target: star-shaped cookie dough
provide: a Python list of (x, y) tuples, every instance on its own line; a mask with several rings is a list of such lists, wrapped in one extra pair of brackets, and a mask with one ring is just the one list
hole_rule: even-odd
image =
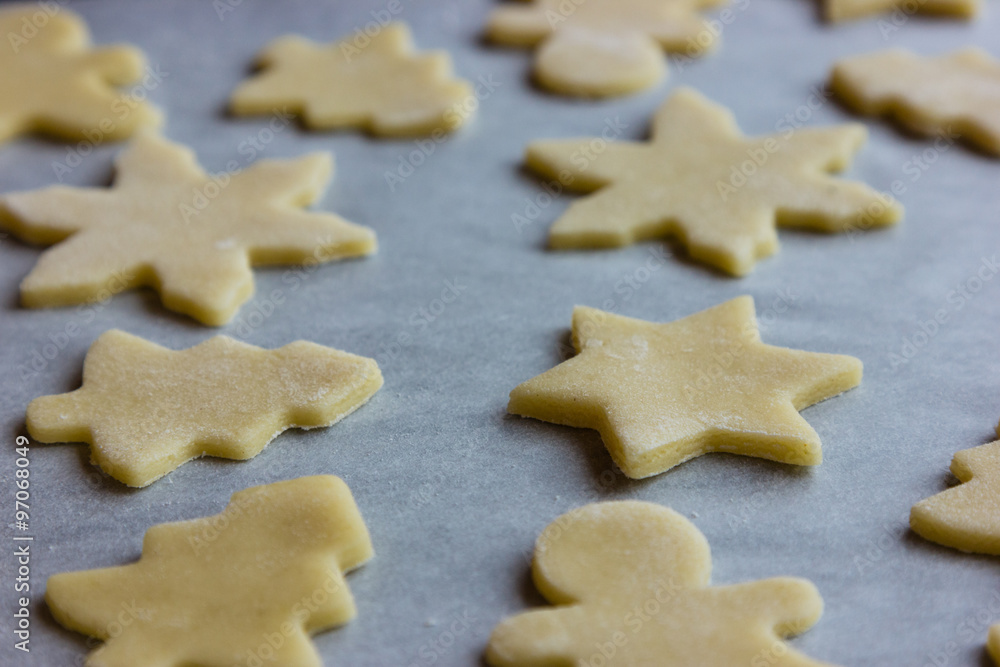
[(824, 0), (824, 13), (827, 20), (833, 22), (852, 20), (875, 14), (887, 13), (896, 10), (904, 12), (908, 15), (915, 13), (962, 18), (972, 18), (979, 12), (980, 0)]
[(239, 86), (230, 99), (231, 110), (238, 115), (268, 114), (277, 108), (286, 108), (301, 114), (304, 123), (311, 128), (363, 128), (379, 136), (423, 135), (454, 130), (471, 115), (472, 90), (468, 83), (452, 77), (452, 66), (448, 53), (437, 51), (416, 55), (409, 30), (405, 24), (393, 22), (371, 37), (355, 35), (335, 44), (318, 44), (298, 36), (281, 37), (269, 44), (258, 57), (258, 65), (264, 70)]
[(85, 22), (74, 13), (62, 7), (53, 12), (36, 3), (14, 5), (0, 9), (0, 34), (4, 38), (0, 50), (0, 142), (24, 133), (41, 132), (72, 140), (85, 140), (94, 143), (128, 137), (138, 128), (160, 125), (160, 115), (151, 105), (136, 96), (120, 93), (113, 87), (138, 83), (146, 66), (143, 54), (132, 46), (115, 46), (93, 49)]
[(322, 475), (258, 486), (235, 493), (222, 513), (201, 519), (156, 525), (146, 531), (140, 560), (128, 565), (53, 575), (47, 582), (46, 601), (57, 621), (67, 628), (105, 641), (86, 661), (87, 667), (167, 667), (272, 664), (284, 667), (320, 667), (323, 663), (308, 636), (345, 623), (357, 615), (354, 602), (343, 576), (374, 556), (366, 526), (346, 484), (336, 476)]
[(365, 403), (383, 384), (376, 361), (300, 340), (275, 350), (264, 350), (220, 335), (187, 350), (173, 351), (114, 329), (101, 335), (89, 350), (85, 361), (82, 387), (70, 393), (37, 398), (28, 405), (26, 423), (31, 436), (41, 442), (90, 442), (93, 461), (111, 476), (132, 487), (144, 487), (191, 459), (207, 455), (239, 460), (253, 458), (274, 438), (289, 427), (310, 428), (332, 425)]
[(28, 307), (48, 307), (99, 301), (127, 289), (147, 285), (159, 290), (164, 306), (210, 325), (224, 325), (254, 292), (252, 265), (314, 263), (368, 254), (375, 250), (375, 233), (331, 214), (299, 210), (319, 197), (332, 175), (332, 156), (322, 152), (293, 160), (262, 160), (237, 173), (209, 176), (199, 167), (191, 150), (146, 132), (134, 139), (116, 160), (117, 177), (111, 189), (57, 186), (0, 197), (0, 225), (28, 242), (59, 245), (43, 253), (36, 267), (21, 283), (22, 302)]
[(816, 587), (803, 578), (781, 577), (727, 586), (710, 586), (711, 556), (708, 543), (694, 525), (673, 510), (648, 502), (621, 501), (590, 504), (563, 515), (551, 524), (537, 541), (532, 571), (536, 588), (557, 608), (535, 610), (506, 619), (494, 629), (487, 648), (487, 662), (494, 667), (601, 665), (605, 667), (723, 667), (770, 665), (785, 667), (820, 667), (824, 664), (798, 653), (780, 639), (808, 630), (821, 616), (823, 604)]
[(642, 478), (661, 473), (692, 458), (715, 451), (754, 456), (791, 464), (814, 465), (822, 461), (820, 438), (797, 411), (858, 385), (862, 376), (862, 363), (854, 357), (799, 351), (761, 343), (752, 297), (745, 295), (671, 323), (656, 324), (579, 306), (573, 312), (572, 333), (576, 356), (513, 389), (507, 409), (510, 413), (574, 427), (597, 429), (616, 464), (631, 478)]
[(550, 230), (550, 244), (555, 249), (623, 246), (644, 239), (675, 235), (692, 257), (736, 276), (750, 272), (757, 259), (773, 254), (778, 246), (776, 224), (833, 232), (891, 224), (901, 216), (901, 206), (865, 185), (832, 178), (826, 173), (843, 169), (866, 138), (866, 128), (856, 124), (825, 128), (802, 128), (789, 133), (749, 139), (740, 134), (731, 113), (686, 87), (673, 94), (657, 113), (650, 143), (610, 142), (598, 138), (534, 142), (527, 148), (526, 165), (543, 176), (559, 180), (574, 190), (596, 193), (574, 203)]
[(941, 135), (951, 138), (960, 136), (986, 152), (1000, 156), (1000, 62), (981, 49), (969, 48), (938, 57), (922, 57), (898, 48), (849, 58), (836, 63), (831, 76), (831, 89), (851, 108), (868, 115), (889, 114), (910, 131), (925, 135)]
[(493, 11), (487, 27), (487, 36), (495, 43), (523, 47), (539, 46), (534, 71), (537, 82), (549, 90), (566, 95), (603, 97), (621, 95), (647, 88), (658, 82), (666, 72), (662, 51), (698, 55), (715, 43), (719, 31), (711, 28), (697, 12), (726, 4), (726, 0), (536, 0), (529, 3), (509, 3)]

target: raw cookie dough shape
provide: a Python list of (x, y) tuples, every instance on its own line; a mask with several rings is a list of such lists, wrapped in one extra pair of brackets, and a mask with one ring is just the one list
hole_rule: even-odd
[(375, 250), (375, 233), (332, 214), (299, 210), (319, 198), (333, 173), (330, 153), (316, 153), (292, 160), (260, 160), (239, 173), (210, 176), (204, 172), (189, 149), (148, 133), (142, 133), (116, 158), (116, 181), (110, 189), (57, 186), (0, 196), (0, 225), (28, 242), (59, 245), (44, 252), (36, 266), (21, 284), (22, 303), (29, 307), (51, 307), (98, 301), (130, 288), (149, 285), (160, 292), (164, 306), (210, 325), (224, 325), (254, 293), (252, 265), (316, 263), (368, 254)]
[(534, 71), (537, 82), (551, 91), (567, 95), (601, 97), (622, 95), (654, 86), (665, 74), (663, 51), (697, 56), (715, 43), (718, 32), (709, 27), (697, 12), (726, 4), (726, 0), (537, 0), (529, 3), (509, 3), (493, 11), (487, 27), (487, 37), (495, 43), (521, 47), (539, 46)]
[(862, 362), (850, 356), (805, 352), (761, 343), (752, 297), (743, 296), (673, 322), (658, 324), (578, 306), (573, 311), (572, 334), (576, 356), (513, 389), (507, 412), (558, 424), (598, 430), (614, 462), (632, 479), (659, 474), (690, 459), (714, 451), (754, 456), (791, 464), (816, 466), (822, 459), (820, 438), (797, 411), (857, 386), (862, 376)]
[[(997, 506), (1000, 501), (1000, 439), (993, 442), (959, 452), (952, 458), (951, 471), (961, 484), (916, 503), (911, 509), (910, 524), (912, 529), (927, 540), (966, 552), (1000, 555), (1000, 517), (997, 512)], [(995, 663), (1000, 664), (1000, 623), (990, 629), (988, 641), (989, 652)], [(996, 431), (1000, 437), (1000, 424)]]
[(924, 135), (940, 135), (948, 139), (960, 136), (984, 151), (1000, 157), (1000, 62), (979, 48), (968, 48), (938, 57), (922, 57), (901, 49), (892, 49), (849, 58), (836, 63), (831, 76), (831, 88), (848, 106), (866, 115), (888, 114), (909, 130)]
[(189, 665), (216, 667), (251, 664), (250, 656), (284, 667), (320, 667), (322, 662), (308, 636), (350, 621), (357, 613), (343, 574), (360, 566), (374, 555), (368, 532), (347, 485), (336, 476), (322, 475), (258, 486), (235, 493), (222, 513), (207, 518), (155, 525), (145, 533), (141, 559), (129, 565), (59, 574), (48, 578), (46, 600), (57, 622), (68, 628), (106, 642), (87, 658), (87, 667), (181, 667)]
[(865, 185), (833, 178), (827, 173), (843, 169), (867, 136), (864, 126), (856, 124), (824, 128), (802, 128), (790, 133), (748, 139), (741, 135), (731, 113), (688, 88), (679, 88), (656, 113), (651, 142), (604, 142), (602, 152), (593, 151), (591, 138), (530, 143), (526, 155), (527, 166), (544, 177), (556, 179), (574, 190), (597, 193), (574, 202), (550, 230), (550, 246), (557, 249), (619, 247), (650, 238), (676, 236), (692, 257), (738, 277), (751, 271), (757, 259), (773, 254), (778, 246), (775, 224), (803, 227), (826, 232), (851, 231), (896, 222), (902, 210), (899, 204)]
[(335, 44), (319, 44), (298, 36), (285, 36), (272, 41), (257, 58), (262, 71), (239, 86), (231, 97), (230, 108), (237, 115), (269, 114), (280, 107), (299, 113), (309, 128), (364, 128), (377, 135), (394, 136), (423, 135), (453, 131), (472, 114), (465, 103), (474, 95), (469, 83), (452, 76), (451, 60), (446, 52), (437, 51), (416, 55), (408, 27), (402, 23), (392, 23), (370, 38), (370, 44), (356, 44), (353, 36)]
[(875, 14), (887, 13), (896, 10), (900, 10), (908, 14), (919, 13), (925, 15), (947, 16), (967, 19), (972, 18), (979, 12), (980, 0), (824, 0), (824, 12), (826, 20), (833, 22), (853, 20)]
[[(37, 3), (0, 7), (0, 32), (4, 43), (0, 50), (0, 133), (0, 142), (25, 133), (42, 132), (70, 140), (86, 139), (91, 142), (122, 139), (131, 135), (137, 128), (156, 126), (161, 122), (160, 114), (149, 104), (113, 88), (139, 82), (146, 67), (144, 55), (135, 47), (120, 45), (93, 49), (86, 23), (79, 16), (62, 6), (54, 13), (42, 11)], [(38, 16), (45, 16), (44, 24)]]
[(781, 639), (807, 630), (821, 617), (823, 602), (813, 583), (799, 578), (781, 577), (727, 586), (710, 586), (711, 558), (708, 542), (695, 526), (673, 510), (648, 502), (619, 501), (590, 504), (564, 514), (546, 528), (536, 544), (532, 573), (536, 588), (558, 608), (529, 611), (504, 620), (494, 630), (487, 648), (487, 662), (495, 667), (560, 667), (568, 665), (687, 667), (727, 667), (762, 664), (784, 667), (819, 667), (824, 664), (810, 659), (784, 644)]
[(951, 471), (961, 484), (919, 502), (911, 509), (911, 528), (925, 539), (966, 552), (1000, 555), (1000, 517), (996, 509), (1000, 499), (1000, 439), (993, 442), (959, 452), (952, 458)]
[(274, 350), (265, 350), (221, 335), (183, 351), (172, 351), (116, 329), (102, 334), (91, 347), (85, 360), (82, 387), (70, 393), (40, 397), (29, 403), (26, 422), (30, 436), (41, 442), (86, 442), (92, 445), (92, 459), (108, 474), (129, 486), (144, 487), (191, 459), (206, 455), (241, 460), (255, 457), (274, 438), (289, 427), (308, 428), (332, 425), (362, 405), (382, 386), (382, 377), (376, 361), (301, 340)]

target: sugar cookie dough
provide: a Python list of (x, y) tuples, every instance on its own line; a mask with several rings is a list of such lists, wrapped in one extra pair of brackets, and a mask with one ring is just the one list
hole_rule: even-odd
[(963, 18), (972, 18), (980, 11), (980, 0), (824, 0), (824, 12), (827, 20), (833, 22), (852, 20), (876, 14), (900, 11), (908, 15), (915, 13)]
[(261, 115), (285, 108), (300, 114), (305, 124), (314, 129), (362, 127), (377, 135), (426, 135), (454, 130), (471, 115), (473, 92), (468, 83), (453, 77), (450, 57), (443, 50), (416, 55), (408, 27), (402, 23), (393, 23), (380, 30), (376, 35), (362, 39), (355, 35), (333, 44), (318, 44), (299, 36), (284, 36), (270, 43), (258, 57), (261, 72), (239, 86), (230, 99), (231, 110), (238, 115)]
[(536, 0), (532, 2), (508, 2), (493, 11), (487, 27), (487, 36), (494, 43), (520, 47), (538, 47), (534, 71), (535, 78), (540, 85), (552, 91), (566, 95), (603, 97), (627, 94), (653, 86), (663, 77), (666, 70), (662, 51), (681, 53), (689, 57), (697, 56), (714, 45), (719, 32), (702, 19), (698, 12), (725, 4), (727, 0)]
[[(8, 5), (0, 9), (0, 35), (3, 41), (0, 59), (0, 142), (25, 133), (40, 132), (71, 140), (85, 139), (91, 143), (129, 137), (137, 128), (158, 126), (161, 121), (160, 114), (141, 97), (117, 91), (114, 87), (137, 83), (142, 79), (146, 65), (143, 54), (135, 47), (120, 45), (92, 49), (87, 26), (79, 16), (62, 6), (55, 12), (42, 11), (42, 5), (32, 3)], [(29, 37), (25, 33), (25, 24), (33, 28)]]
[(579, 306), (573, 311), (572, 334), (576, 356), (513, 389), (507, 409), (510, 413), (574, 427), (597, 429), (615, 463), (631, 478), (642, 478), (661, 473), (692, 458), (715, 451), (759, 457), (792, 464), (815, 465), (822, 461), (820, 438), (797, 411), (856, 386), (862, 378), (862, 363), (853, 357), (800, 351), (761, 343), (752, 297), (743, 296), (673, 322), (656, 324)]
[[(911, 510), (910, 527), (925, 539), (966, 552), (1000, 555), (1000, 516), (996, 510), (1000, 499), (1000, 439), (987, 444), (958, 452), (952, 459), (951, 471), (961, 484), (916, 503)], [(996, 624), (989, 630), (988, 649), (994, 661), (1000, 666), (1000, 624)], [(996, 433), (1000, 437), (1000, 424)]]
[(739, 277), (751, 271), (756, 261), (777, 251), (776, 225), (798, 226), (826, 232), (865, 230), (873, 226), (892, 224), (902, 215), (899, 204), (865, 185), (831, 178), (827, 173), (844, 169), (867, 136), (864, 127), (856, 124), (823, 128), (804, 128), (754, 139), (741, 136), (731, 113), (688, 88), (680, 88), (656, 113), (651, 143), (608, 142), (603, 139), (578, 139), (533, 142), (526, 151), (527, 166), (546, 178), (556, 179), (572, 190), (597, 193), (574, 202), (550, 230), (550, 245), (555, 249), (616, 247), (647, 239), (674, 235), (693, 258)]
[(143, 132), (117, 157), (117, 177), (111, 189), (57, 186), (0, 196), (0, 225), (28, 242), (59, 245), (45, 252), (21, 285), (22, 303), (29, 307), (50, 307), (101, 301), (118, 292), (146, 285), (159, 290), (164, 305), (209, 325), (223, 325), (254, 292), (252, 265), (317, 263), (374, 252), (375, 233), (332, 214), (299, 210), (319, 198), (332, 175), (332, 156), (323, 152), (291, 160), (260, 160), (244, 170), (210, 176), (204, 172), (189, 149)]
[(938, 57), (922, 57), (901, 49), (893, 49), (844, 59), (836, 64), (831, 75), (831, 88), (848, 106), (866, 115), (889, 114), (908, 130), (925, 135), (940, 135), (948, 139), (962, 137), (982, 150), (1000, 157), (1000, 62), (980, 48), (969, 48)]
[(187, 350), (172, 351), (121, 331), (113, 330), (102, 334), (89, 350), (85, 361), (82, 387), (70, 393), (37, 398), (28, 405), (26, 423), (31, 436), (41, 442), (90, 442), (93, 461), (112, 477), (135, 488), (146, 486), (189, 460), (206, 455), (240, 460), (254, 457), (274, 438), (289, 427), (309, 428), (332, 425), (365, 403), (383, 384), (376, 361), (300, 340), (275, 350), (265, 350), (220, 335)]
[(348, 622), (357, 612), (343, 574), (358, 567), (374, 555), (368, 532), (348, 487), (340, 478), (325, 474), (258, 486), (235, 493), (222, 513), (201, 519), (156, 525), (146, 531), (140, 560), (128, 565), (53, 575), (47, 582), (46, 601), (57, 622), (68, 628), (106, 642), (87, 658), (87, 667), (178, 667), (186, 665), (221, 667), (270, 663), (284, 667), (320, 667), (322, 663), (308, 636)]
[(531, 611), (505, 619), (494, 630), (487, 647), (487, 662), (494, 667), (550, 667), (603, 665), (607, 667), (723, 667), (769, 665), (788, 667), (820, 667), (825, 664), (807, 658), (780, 640), (807, 630), (821, 617), (823, 602), (813, 583), (799, 578), (781, 577), (727, 586), (710, 586), (711, 558), (708, 542), (693, 524), (669, 508), (646, 502), (620, 501), (590, 504), (562, 515), (546, 528), (536, 543), (532, 573), (536, 587), (556, 608)]

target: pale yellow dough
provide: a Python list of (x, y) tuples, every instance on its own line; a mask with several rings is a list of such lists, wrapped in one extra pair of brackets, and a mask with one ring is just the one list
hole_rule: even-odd
[(861, 113), (870, 115), (889, 114), (910, 131), (925, 135), (941, 135), (950, 140), (961, 137), (984, 151), (1000, 156), (1000, 62), (981, 49), (968, 48), (938, 57), (922, 57), (901, 49), (892, 49), (845, 59), (836, 64), (831, 75), (831, 88), (848, 105)]
[(467, 82), (453, 77), (450, 57), (443, 50), (416, 55), (408, 27), (400, 22), (385, 27), (372, 37), (354, 35), (334, 44), (319, 44), (298, 36), (284, 36), (270, 43), (258, 57), (258, 64), (264, 70), (239, 86), (230, 99), (231, 110), (238, 115), (261, 115), (286, 108), (300, 114), (307, 126), (320, 129), (358, 127), (379, 135), (423, 135), (454, 130), (471, 116), (473, 91)]
[(348, 622), (357, 612), (343, 573), (358, 567), (374, 555), (367, 529), (347, 485), (338, 477), (322, 475), (258, 486), (235, 493), (222, 513), (201, 519), (156, 525), (146, 531), (140, 560), (129, 565), (53, 575), (47, 582), (46, 601), (57, 621), (67, 628), (105, 641), (86, 661), (87, 667), (226, 667), (259, 664), (287, 667), (320, 667), (322, 662), (308, 636)]
[[(916, 503), (912, 508), (910, 519), (911, 528), (925, 539), (966, 552), (1000, 555), (1000, 452), (1000, 440), (958, 452), (952, 459), (951, 471), (961, 484)], [(989, 631), (987, 648), (994, 661), (1000, 666), (1000, 624), (996, 624)], [(1000, 424), (996, 431), (1000, 437)]]
[(21, 285), (22, 302), (29, 307), (50, 307), (106, 300), (111, 294), (147, 285), (158, 290), (165, 306), (209, 325), (224, 325), (254, 293), (252, 265), (315, 263), (368, 254), (375, 250), (375, 233), (332, 214), (299, 210), (321, 196), (332, 174), (332, 155), (320, 152), (293, 160), (262, 160), (237, 173), (208, 176), (197, 163), (191, 150), (152, 134), (142, 133), (117, 157), (117, 177), (111, 189), (57, 186), (0, 196), (0, 225), (28, 242), (59, 245), (45, 252)]
[(824, 9), (826, 20), (833, 22), (852, 20), (872, 15), (896, 11), (908, 16), (917, 13), (924, 15), (936, 15), (972, 19), (978, 12), (981, 4), (979, 0), (824, 0)]
[(798, 226), (826, 232), (861, 230), (898, 221), (902, 210), (896, 202), (865, 185), (831, 178), (827, 173), (845, 168), (866, 137), (865, 127), (855, 124), (825, 128), (802, 128), (782, 134), (750, 139), (742, 137), (731, 113), (688, 88), (681, 88), (668, 99), (655, 116), (652, 141), (643, 143), (580, 139), (535, 142), (527, 147), (526, 164), (536, 172), (581, 192), (599, 191), (572, 204), (550, 230), (550, 245), (556, 249), (616, 247), (651, 238), (675, 236), (693, 258), (737, 276), (750, 272), (756, 261), (778, 250), (776, 225)]
[(37, 398), (28, 405), (26, 424), (31, 436), (41, 442), (90, 442), (93, 460), (108, 474), (129, 486), (144, 487), (189, 460), (205, 455), (246, 460), (257, 455), (273, 438), (290, 427), (309, 428), (332, 425), (365, 403), (383, 384), (376, 361), (300, 340), (275, 350), (265, 350), (220, 335), (187, 350), (172, 351), (116, 329), (101, 335), (88, 352), (85, 362), (82, 387), (70, 393)]
[(502, 621), (494, 630), (487, 649), (487, 662), (495, 667), (557, 667), (603, 665), (607, 667), (723, 667), (767, 665), (771, 667), (819, 667), (824, 665), (797, 652), (780, 639), (808, 630), (821, 617), (823, 602), (813, 583), (799, 578), (781, 577), (727, 586), (710, 587), (711, 557), (708, 543), (694, 525), (673, 510), (647, 502), (623, 501), (591, 504), (562, 515), (546, 528), (536, 544), (532, 573), (536, 587), (556, 608), (526, 612)]
[(718, 35), (699, 15), (699, 11), (725, 4), (728, 0), (536, 0), (528, 3), (508, 3), (493, 11), (488, 23), (487, 36), (493, 42), (512, 46), (539, 47), (534, 72), (538, 84), (552, 91), (566, 95), (603, 97), (627, 94), (653, 86), (665, 75), (663, 51), (695, 56), (714, 45)]
[(925, 539), (966, 552), (1000, 555), (1000, 456), (1000, 440), (955, 453), (950, 470), (961, 484), (919, 502), (911, 509), (911, 528)]
[(92, 143), (129, 137), (137, 128), (157, 126), (161, 121), (160, 114), (142, 98), (117, 91), (114, 87), (137, 83), (142, 77), (146, 66), (143, 54), (135, 47), (120, 45), (92, 49), (87, 26), (79, 16), (62, 6), (55, 11), (38, 3), (8, 5), (0, 9), (0, 35), (3, 41), (0, 59), (0, 142), (24, 133), (41, 132), (72, 140), (82, 139)]
[(508, 412), (549, 422), (598, 430), (613, 460), (629, 478), (642, 478), (661, 473), (692, 458), (715, 451), (754, 456), (791, 464), (814, 465), (822, 461), (820, 438), (797, 411), (858, 385), (862, 377), (862, 363), (854, 357), (801, 351), (767, 345), (761, 342), (751, 297), (744, 296), (673, 322), (656, 324), (584, 307), (574, 309), (572, 328), (576, 356), (511, 391)]

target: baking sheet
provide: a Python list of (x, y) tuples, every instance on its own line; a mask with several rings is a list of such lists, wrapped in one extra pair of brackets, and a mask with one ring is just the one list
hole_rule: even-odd
[[(930, 55), (975, 43), (1000, 56), (1000, 12), (991, 2), (975, 24), (901, 16), (832, 27), (819, 23), (817, 6), (802, 0), (750, 0), (735, 5), (714, 55), (672, 65), (669, 80), (642, 94), (606, 101), (581, 101), (544, 94), (529, 83), (530, 52), (482, 45), (481, 28), (494, 2), (403, 0), (397, 17), (411, 24), (418, 47), (449, 49), (460, 75), (478, 83), (482, 99), (474, 122), (440, 144), (374, 139), (356, 132), (310, 133), (291, 123), (268, 137), (268, 118), (230, 119), (222, 111), (257, 50), (275, 36), (294, 32), (327, 42), (365, 26), (388, 3), (230, 0), (220, 18), (217, 2), (97, 0), (71, 3), (89, 22), (97, 43), (128, 41), (142, 48), (162, 80), (148, 94), (167, 114), (166, 136), (195, 148), (204, 166), (219, 172), (233, 159), (248, 163), (250, 141), (259, 143), (256, 158), (288, 157), (332, 149), (339, 167), (333, 185), (317, 206), (376, 229), (381, 244), (377, 256), (301, 272), (279, 268), (256, 271), (257, 294), (231, 325), (215, 331), (165, 310), (151, 291), (130, 292), (98, 306), (32, 311), (18, 308), (17, 284), (37, 260), (39, 250), (8, 237), (0, 240), (2, 485), (4, 525), (1, 663), (35, 665), (81, 664), (88, 640), (55, 624), (42, 603), (45, 577), (58, 572), (128, 563), (139, 556), (143, 531), (154, 524), (217, 513), (232, 493), (247, 486), (318, 473), (336, 473), (349, 483), (370, 529), (378, 556), (348, 578), (360, 612), (352, 623), (314, 638), (327, 665), (477, 665), (491, 629), (500, 618), (542, 603), (528, 580), (533, 539), (558, 514), (591, 501), (631, 498), (663, 503), (690, 517), (713, 546), (716, 584), (795, 574), (815, 581), (826, 603), (824, 618), (792, 645), (815, 658), (841, 665), (981, 665), (988, 622), (1000, 621), (1000, 560), (937, 547), (906, 530), (910, 504), (947, 487), (952, 453), (992, 440), (1000, 411), (1000, 279), (990, 267), (1000, 253), (1000, 163), (958, 145), (943, 150), (869, 119), (870, 140), (846, 174), (883, 190), (902, 180), (907, 219), (899, 227), (850, 237), (781, 231), (781, 252), (738, 281), (674, 256), (647, 273), (641, 267), (671, 244), (646, 243), (608, 252), (546, 252), (546, 229), (575, 197), (566, 194), (547, 204), (538, 181), (520, 168), (523, 148), (532, 139), (598, 135), (607, 122), (623, 124), (622, 139), (643, 139), (652, 113), (674, 87), (686, 83), (732, 109), (746, 133), (768, 133), (789, 115), (813, 126), (854, 120), (830, 98), (813, 96), (836, 58), (898, 45)], [(653, 321), (671, 321), (741, 294), (754, 295), (769, 344), (855, 355), (865, 362), (865, 380), (856, 390), (803, 411), (824, 442), (825, 462), (810, 470), (744, 457), (707, 455), (647, 481), (630, 481), (614, 470), (597, 434), (505, 415), (509, 389), (561, 361), (573, 305), (586, 304)], [(248, 463), (208, 459), (189, 463), (145, 490), (131, 490), (98, 472), (83, 445), (31, 446), (31, 653), (13, 651), (13, 447), (31, 398), (76, 388), (86, 349), (104, 331), (116, 327), (179, 350), (221, 332), (270, 348), (301, 338), (379, 359), (386, 384), (370, 403), (333, 428), (284, 434)], [(31, 137), (0, 146), (0, 193), (56, 183), (53, 163), (67, 160), (67, 145)], [(69, 185), (107, 185), (119, 145), (98, 146), (62, 177)], [(421, 161), (410, 175), (390, 187), (385, 173)], [(532, 213), (531, 202), (541, 205), (532, 224), (516, 229), (511, 215)], [(926, 337), (920, 327), (941, 309), (948, 320)], [(907, 364), (892, 363), (909, 341)]]

